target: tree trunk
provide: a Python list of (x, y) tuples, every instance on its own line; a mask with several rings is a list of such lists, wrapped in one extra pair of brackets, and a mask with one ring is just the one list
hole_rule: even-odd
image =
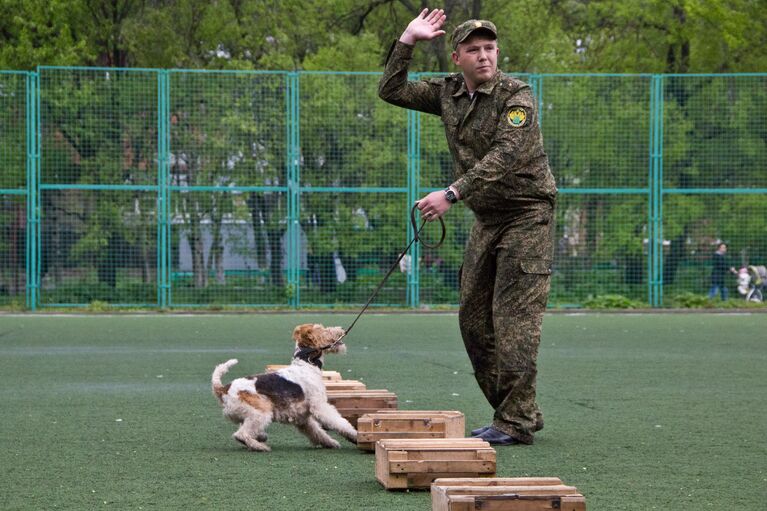
[(282, 270), (282, 264), (283, 260), (282, 253), (282, 245), (281, 241), (282, 235), (282, 230), (270, 229), (267, 231), (271, 253), (270, 272), (272, 285), (279, 288), (284, 287), (284, 282)]
[(687, 238), (687, 229), (685, 228), (684, 232), (678, 236), (675, 237), (671, 242), (668, 253), (665, 259), (663, 267), (663, 284), (665, 285), (674, 283), (677, 271), (679, 266), (686, 258), (686, 249), (685, 245)]
[(107, 245), (98, 256), (97, 267), (97, 274), (99, 282), (105, 283), (112, 288), (116, 288), (116, 275), (117, 271), (115, 253), (116, 255), (116, 250), (115, 246), (118, 239), (116, 233), (110, 232), (107, 237)]
[[(667, 73), (687, 73), (689, 69), (690, 57), (690, 44), (689, 39), (684, 38), (677, 42), (670, 42), (667, 53)], [(683, 32), (686, 21), (686, 12), (683, 6), (679, 5), (675, 5), (672, 12), (674, 17), (678, 22), (681, 28), (679, 32)], [(684, 36), (680, 35), (680, 38)]]
[[(263, 268), (269, 267), (270, 281), (274, 287), (284, 287), (284, 280), (282, 272), (282, 237), (283, 231), (279, 227), (280, 223), (271, 218), (277, 210), (279, 194), (274, 193), (268, 197), (264, 194), (254, 193), (250, 194), (247, 200), (251, 215), (251, 219), (254, 235), (255, 248), (258, 255), (259, 266)], [(258, 249), (260, 240), (264, 238), (263, 233), (267, 234), (265, 241), (268, 246), (264, 246), (263, 257)], [(272, 257), (267, 257), (268, 253)]]
[(223, 255), (224, 249), (222, 236), (223, 224), (223, 219), (217, 219), (215, 214), (212, 214), (212, 241), (210, 251), (208, 265), (209, 265), (208, 274), (211, 270), (215, 270), (216, 282), (221, 285), (225, 284), (225, 279)]
[(200, 222), (195, 222), (190, 228), (189, 244), (192, 251), (192, 269), (194, 277), (194, 283), (196, 288), (203, 288), (207, 287), (207, 276), (204, 261), (204, 246), (202, 238), (201, 227)]

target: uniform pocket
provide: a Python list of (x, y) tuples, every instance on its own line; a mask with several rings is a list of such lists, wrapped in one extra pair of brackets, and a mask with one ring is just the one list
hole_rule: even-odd
[(497, 126), (497, 119), (490, 117), (482, 117), (473, 121), (471, 125), (472, 129), (482, 132), (485, 135), (492, 138), (494, 136)]
[(520, 265), (522, 272), (528, 274), (551, 275), (552, 271), (551, 266), (551, 261), (544, 259), (520, 259)]
[(444, 122), (444, 126), (446, 131), (448, 135), (453, 136), (457, 132), (458, 128), (458, 121), (453, 122), (452, 120), (446, 120), (442, 122)]

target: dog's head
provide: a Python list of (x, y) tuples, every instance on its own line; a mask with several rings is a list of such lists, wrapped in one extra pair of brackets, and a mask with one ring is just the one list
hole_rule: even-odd
[(296, 327), (293, 332), (293, 338), (296, 344), (296, 349), (313, 349), (322, 352), (335, 353), (342, 354), (346, 352), (346, 346), (343, 341), (333, 344), (345, 333), (342, 327), (325, 327), (320, 324), (303, 324)]

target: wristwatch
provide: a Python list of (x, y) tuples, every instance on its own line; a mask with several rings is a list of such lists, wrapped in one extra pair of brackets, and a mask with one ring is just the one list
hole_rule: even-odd
[(447, 187), (444, 191), (446, 200), (452, 204), (454, 204), (458, 202), (458, 200), (454, 192), (451, 188)]

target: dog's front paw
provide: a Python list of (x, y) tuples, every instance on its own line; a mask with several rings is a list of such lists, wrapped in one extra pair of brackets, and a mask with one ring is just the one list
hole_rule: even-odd
[(326, 448), (330, 448), (337, 449), (341, 447), (340, 443), (333, 439), (331, 439), (331, 440), (325, 443), (323, 443), (323, 447)]

